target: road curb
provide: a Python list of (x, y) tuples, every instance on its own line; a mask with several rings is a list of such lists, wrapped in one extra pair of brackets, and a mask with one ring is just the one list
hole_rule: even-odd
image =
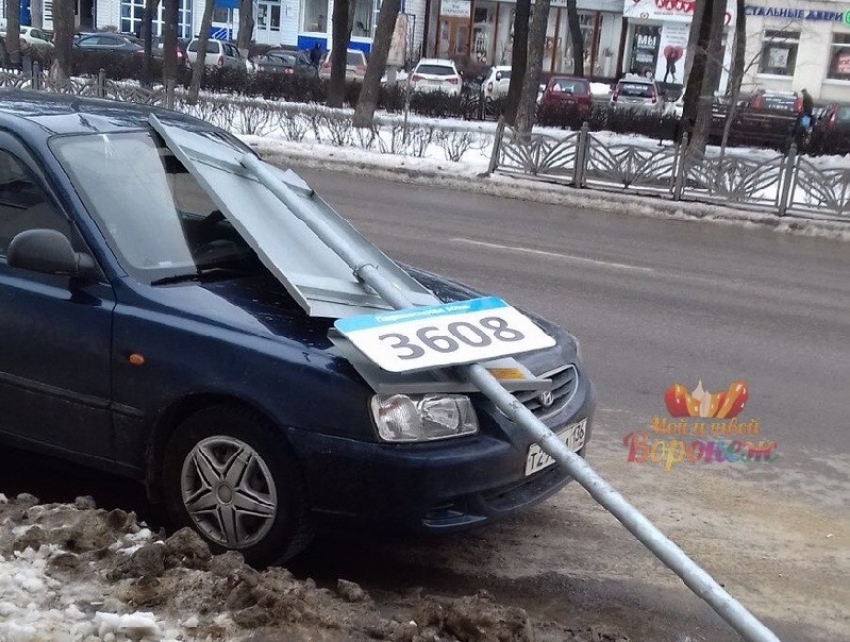
[[(743, 227), (769, 229), (781, 233), (846, 241), (850, 241), (850, 220), (845, 221), (789, 216), (782, 217), (756, 210), (736, 209), (721, 205), (683, 201), (674, 202), (649, 195), (627, 194), (602, 190), (578, 189), (556, 183), (498, 174), (485, 176), (472, 170), (460, 163), (446, 162), (433, 169), (404, 166), (405, 157), (375, 155), (384, 163), (365, 159), (335, 158), (322, 152), (290, 143), (283, 152), (277, 144), (264, 145), (262, 141), (250, 143), (267, 161), (288, 167), (325, 170), (359, 176), (366, 172), (372, 177), (401, 183), (449, 189), (548, 204), (584, 208), (627, 215), (676, 220), (684, 222), (706, 221)], [(396, 159), (400, 164), (391, 165)]]

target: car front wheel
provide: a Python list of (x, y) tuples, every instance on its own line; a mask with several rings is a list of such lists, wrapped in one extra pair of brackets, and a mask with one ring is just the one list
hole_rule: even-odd
[(226, 405), (202, 409), (180, 424), (168, 443), (163, 470), (164, 493), (169, 514), (175, 525), (192, 527), (209, 543), (213, 551), (238, 550), (249, 563), (260, 566), (285, 561), (303, 550), (312, 538), (313, 531), (306, 491), (296, 459), (271, 422), (252, 412), (236, 406)]

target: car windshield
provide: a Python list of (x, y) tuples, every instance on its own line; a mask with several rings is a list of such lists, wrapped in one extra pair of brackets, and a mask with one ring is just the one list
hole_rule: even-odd
[(210, 197), (158, 137), (148, 131), (131, 133), (67, 136), (54, 138), (50, 145), (107, 242), (125, 268), (140, 280), (149, 283), (164, 278), (197, 273), (216, 268), (250, 270), (257, 264), (254, 253), (237, 232), (227, 223)]
[(353, 52), (349, 51), (347, 54), (347, 65), (352, 66), (357, 66), (363, 64), (363, 55), (359, 52)]
[(450, 76), (455, 75), (455, 71), (451, 67), (442, 65), (425, 64), (419, 66), (415, 73), (442, 76)]
[(642, 83), (620, 83), (620, 95), (631, 97), (640, 97), (651, 98), (654, 92), (651, 85)]
[(584, 94), (588, 93), (588, 87), (586, 81), (567, 79), (558, 79), (553, 81), (552, 87), (552, 91), (556, 93), (579, 94)]
[(846, 122), (850, 121), (850, 106), (843, 106), (838, 108), (836, 119), (840, 122)]

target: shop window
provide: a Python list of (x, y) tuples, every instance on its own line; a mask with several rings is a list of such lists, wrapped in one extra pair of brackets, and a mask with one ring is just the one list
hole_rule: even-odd
[(839, 34), (837, 33), (833, 35), (833, 40), (830, 50), (830, 58), (827, 77), (830, 79), (845, 80), (850, 80), (850, 34)]
[(762, 52), (759, 71), (761, 73), (785, 76), (792, 76), (794, 72), (799, 44), (800, 32), (766, 30), (763, 37)]
[(328, 14), (328, 0), (303, 0), (302, 11), (302, 31), (316, 33), (328, 33), (328, 28), (327, 16)]
[[(141, 33), (141, 28), (144, 17), (145, 0), (121, 0), (121, 32), (126, 33), (132, 33), (137, 34)], [(192, 29), (191, 0), (180, 0), (178, 14), (178, 38), (189, 38), (193, 36)], [(160, 1), (153, 24), (153, 35), (162, 35), (163, 14), (164, 8)]]
[(373, 36), (375, 12), (373, 6), (373, 2), (365, 0), (359, 0), (356, 4), (352, 32), (352, 36), (368, 38)]

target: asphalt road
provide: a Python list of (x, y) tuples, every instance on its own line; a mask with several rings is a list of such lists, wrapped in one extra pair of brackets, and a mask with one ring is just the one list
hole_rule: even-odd
[(817, 500), (848, 506), (850, 435), (847, 394), (850, 389), (850, 244), (834, 241), (788, 236), (769, 231), (706, 223), (650, 219), (622, 214), (582, 210), (370, 180), (366, 178), (303, 170), (307, 182), (387, 253), (405, 262), (451, 276), (532, 309), (562, 324), (579, 338), (587, 366), (597, 386), (600, 408), (616, 419), (609, 432), (597, 433), (595, 440), (620, 442), (629, 431), (646, 429), (653, 416), (665, 416), (664, 391), (676, 381), (693, 390), (700, 380), (711, 393), (725, 390), (735, 380), (747, 381), (751, 397), (741, 419), (759, 418), (760, 437), (778, 442), (782, 463), (772, 468), (781, 483), (791, 468), (824, 486), (804, 488)]

